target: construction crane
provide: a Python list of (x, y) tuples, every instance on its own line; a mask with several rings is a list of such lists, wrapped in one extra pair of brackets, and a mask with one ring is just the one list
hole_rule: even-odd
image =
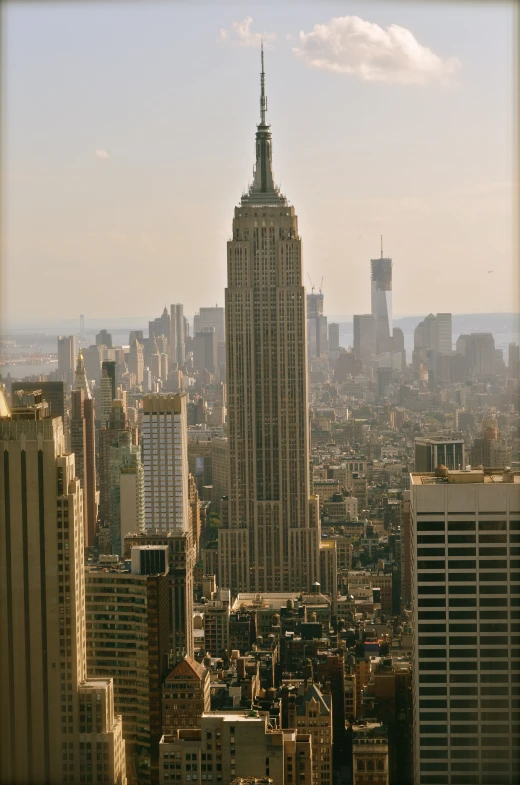
[(307, 273), (308, 278), (311, 285), (311, 291), (313, 295), (314, 293), (315, 287), (311, 280), (310, 275), (311, 274)]
[(322, 292), (322, 288), (324, 277), (325, 276), (323, 276), (320, 283), (319, 293), (321, 294)]

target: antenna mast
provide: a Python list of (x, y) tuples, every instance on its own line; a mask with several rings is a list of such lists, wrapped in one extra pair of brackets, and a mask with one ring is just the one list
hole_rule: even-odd
[(381, 235), (381, 260), (383, 257), (383, 235)]
[(264, 58), (263, 41), (261, 41), (261, 85), (260, 108), (261, 124), (265, 125), (267, 106), (267, 99), (265, 93), (265, 83), (264, 62)]

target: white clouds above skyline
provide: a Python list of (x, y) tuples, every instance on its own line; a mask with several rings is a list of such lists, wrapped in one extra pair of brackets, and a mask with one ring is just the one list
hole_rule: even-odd
[(251, 28), (253, 21), (253, 17), (246, 17), (241, 21), (232, 23), (230, 31), (222, 28), (220, 31), (220, 40), (234, 46), (249, 47), (259, 47), (262, 39), (265, 47), (273, 45), (276, 38), (276, 33), (268, 32), (253, 32)]
[[(370, 258), (378, 255), (381, 232), (385, 251), (394, 258), (393, 310), (399, 315), (446, 311), (469, 313), (518, 309), (512, 302), (519, 291), (513, 231), (518, 184), (507, 185), (514, 177), (515, 130), (511, 97), (515, 84), (512, 28), (515, 14), (503, 4), (397, 3), (356, 2), (229, 5), (216, 1), (201, 15), (197, 3), (126, 4), (124, 14), (119, 4), (7, 4), (9, 35), (6, 44), (6, 152), (3, 175), (8, 206), (2, 262), (2, 319), (53, 319), (85, 312), (87, 318), (141, 314), (151, 319), (158, 307), (157, 287), (144, 283), (148, 269), (158, 270), (161, 292), (184, 304), (187, 315), (222, 298), (226, 283), (226, 248), (234, 209), (246, 187), (255, 161), (254, 135), (258, 117), (258, 76), (260, 32), (277, 33), (267, 53), (267, 92), (274, 137), (273, 164), (275, 176), (295, 208), (304, 245), (305, 283), (323, 280), (329, 314), (364, 313), (370, 306)], [(312, 41), (301, 42), (299, 32), (310, 35), (318, 23), (330, 28), (330, 19), (348, 16), (376, 22), (384, 38), (391, 24), (398, 25), (442, 60), (454, 55), (463, 63), (447, 89), (435, 80), (430, 87), (395, 83), (395, 56), (385, 67), (393, 82), (363, 81), (359, 75), (318, 69), (293, 52), (293, 46), (309, 53)], [(363, 27), (357, 39), (372, 52)], [(37, 273), (39, 287), (26, 286)]]
[(334, 17), (327, 24), (316, 24), (310, 33), (300, 32), (298, 46), (293, 47), (292, 52), (312, 68), (354, 75), (364, 81), (403, 84), (425, 84), (433, 82), (446, 83), (460, 67), (460, 61), (455, 57), (443, 58), (418, 42), (411, 31), (394, 23), (385, 28), (355, 16)]

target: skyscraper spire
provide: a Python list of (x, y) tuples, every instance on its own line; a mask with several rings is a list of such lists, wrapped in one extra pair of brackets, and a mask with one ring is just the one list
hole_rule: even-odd
[(84, 359), (81, 348), (78, 353), (74, 384), (74, 389), (77, 390), (83, 389), (86, 399), (90, 399), (91, 395), (84, 363)]
[(272, 170), (272, 141), (269, 126), (266, 122), (267, 100), (265, 92), (264, 50), (262, 41), (261, 48), (260, 103), (260, 122), (257, 127), (256, 138), (256, 160), (253, 183), (250, 188), (248, 193), (242, 196), (242, 204), (250, 203), (268, 205), (286, 205), (287, 201), (275, 183)]

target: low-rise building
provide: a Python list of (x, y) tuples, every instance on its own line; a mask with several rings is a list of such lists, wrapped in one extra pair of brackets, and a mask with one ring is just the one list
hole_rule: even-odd
[(186, 655), (165, 678), (162, 688), (162, 724), (163, 734), (171, 734), (179, 728), (200, 728), (200, 718), (204, 712), (209, 712), (211, 707), (210, 686), (210, 676), (209, 671), (190, 656)]
[(352, 725), (353, 779), (354, 785), (388, 785), (388, 739), (387, 728), (375, 719), (367, 718)]
[(300, 733), (309, 734), (312, 739), (313, 756), (312, 771), (312, 785), (331, 785), (333, 769), (332, 762), (332, 699), (330, 694), (323, 694), (316, 684), (312, 683), (307, 686), (303, 683), (296, 694), (289, 695), (288, 706), (288, 725)]
[(252, 711), (207, 713), (202, 715), (200, 729), (182, 729), (171, 735), (164, 735), (160, 744), (160, 785), (167, 785), (190, 782), (199, 785), (208, 781), (227, 785), (237, 778), (269, 778), (273, 785), (313, 785), (312, 774), (312, 744), (310, 735), (287, 730), (270, 729), (267, 715)]

